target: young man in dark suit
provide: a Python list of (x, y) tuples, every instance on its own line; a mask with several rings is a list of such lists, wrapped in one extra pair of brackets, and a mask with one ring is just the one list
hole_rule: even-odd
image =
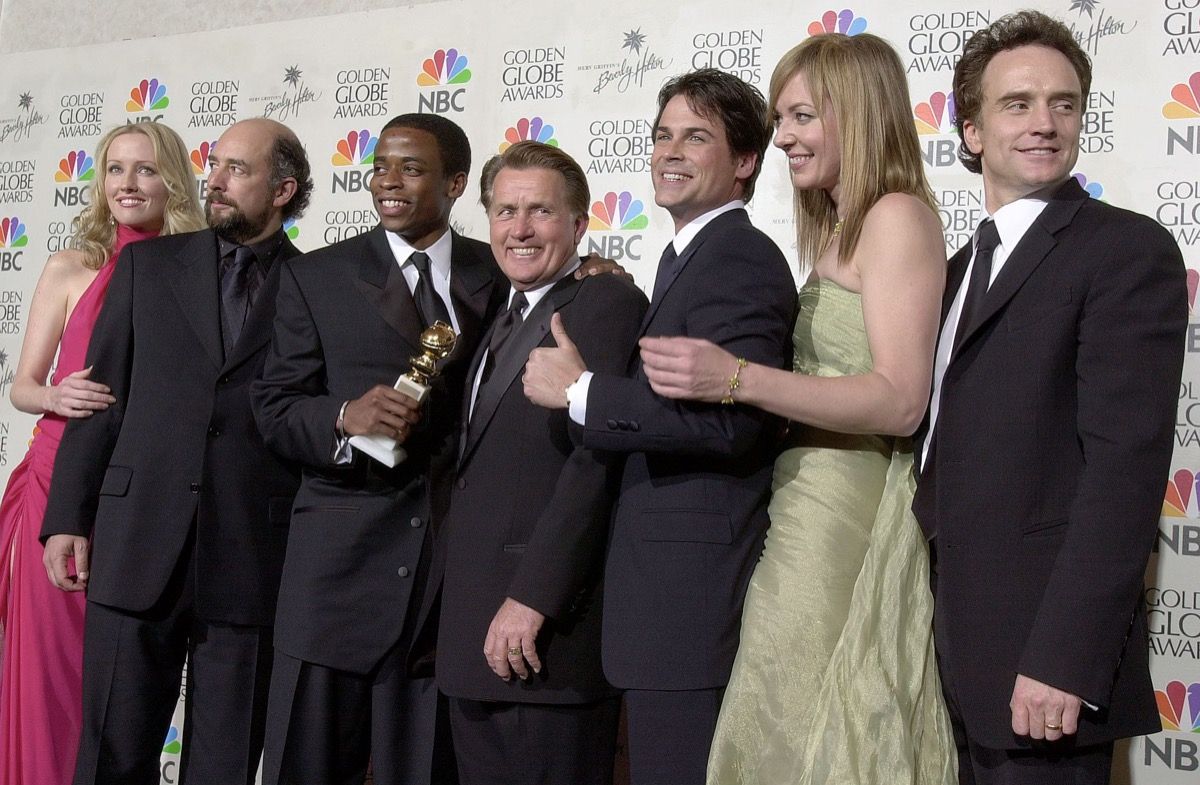
[(185, 654), (188, 674), (181, 777), (192, 783), (253, 783), (262, 746), (276, 597), (288, 530), (288, 512), (299, 481), (295, 468), (268, 451), (254, 424), (248, 392), (266, 357), (282, 261), (298, 254), (281, 230), (284, 219), (302, 213), (312, 188), (305, 152), (291, 130), (272, 120), (241, 121), (224, 132), (210, 157), (206, 209), (210, 230), (132, 243), (122, 251), (90, 343), (87, 362), (118, 400), (107, 409), (69, 423), (58, 455), (42, 532), (47, 569), (61, 588), (79, 591), (85, 582), (67, 574), (67, 556), (74, 555), (80, 576), (89, 568), (83, 557), (91, 540), (84, 650), (84, 723), (75, 783), (158, 784), (162, 744), (178, 699)]
[(1094, 200), (1071, 178), (1091, 76), (1090, 62), (1065, 25), (1038, 12), (1024, 11), (1001, 18), (969, 40), (954, 75), (963, 164), (983, 176), (985, 206), (975, 241), (951, 259), (915, 510), (935, 552), (935, 633), (945, 694), (955, 728), (962, 783), (1108, 783), (1114, 739), (1157, 731), (1159, 724), (1149, 675), (1146, 618), (1140, 600), (1143, 576), (1154, 539), (1169, 460), (1187, 314), (1184, 268), (1178, 249), (1166, 231), (1143, 216)]
[(531, 349), (555, 345), (552, 331), (573, 330), (590, 365), (601, 372), (622, 372), (633, 352), (646, 298), (629, 279), (611, 275), (574, 278), (579, 262), (575, 249), (588, 225), (589, 191), (580, 165), (559, 149), (530, 141), (515, 144), (485, 166), (480, 187), (489, 218), (492, 252), (511, 284), (505, 312), (480, 345), (467, 377), (457, 471), (448, 516), (440, 531), (429, 595), (441, 592), (436, 668), (438, 688), (450, 697), (450, 718), (461, 780), (466, 783), (610, 785), (612, 777), (619, 699), (603, 677), (600, 660), (601, 582), (617, 457), (588, 449), (572, 441), (566, 411), (541, 409), (525, 398), (520, 378)]
[[(453, 450), (466, 367), (508, 287), (485, 244), (458, 235), (449, 228), (450, 209), (466, 188), (471, 148), (461, 128), (437, 115), (412, 114), (396, 117), (383, 127), (375, 152), (371, 190), (380, 223), (374, 230), (290, 261), (282, 271), (273, 346), (254, 394), (258, 422), (269, 446), (303, 466), (303, 478), (292, 513), (293, 533), (286, 556), (276, 627), (276, 667), (271, 691), (264, 781), (268, 783), (361, 783), (370, 757), (377, 782), (429, 783), (453, 776), (453, 761), (435, 759), (437, 692), (430, 676), (412, 677), (406, 664), (421, 601), (432, 546), (431, 525), (439, 519), (434, 486)], [(418, 336), (437, 319), (450, 324), (459, 338), (423, 408), (391, 386), (422, 351)], [(402, 444), (408, 458), (391, 469), (347, 443), (349, 436), (387, 436)]]
[[(583, 426), (583, 446), (627, 454), (605, 573), (603, 666), (610, 683), (624, 689), (629, 723), (630, 774), (634, 785), (703, 783), (709, 745), (737, 646), (742, 600), (768, 524), (766, 508), (781, 422), (753, 408), (671, 401), (654, 395), (635, 355), (622, 373), (591, 373), (565, 332), (557, 336), (557, 348), (535, 349), (525, 372), (525, 389), (531, 400), (550, 409), (570, 409), (572, 419)], [(750, 223), (743, 206), (750, 199), (770, 135), (764, 103), (758, 91), (737, 78), (708, 68), (673, 79), (660, 91), (651, 164), (656, 203), (669, 211), (677, 233), (662, 257), (650, 306), (638, 334), (704, 337), (748, 360), (783, 368), (788, 364), (796, 298), (795, 281), (780, 250)]]

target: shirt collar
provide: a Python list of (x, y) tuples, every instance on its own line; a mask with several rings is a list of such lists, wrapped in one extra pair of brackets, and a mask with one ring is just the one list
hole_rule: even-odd
[[(452, 233), (448, 228), (436, 241), (427, 248), (423, 252), (429, 256), (431, 263), (431, 271), (443, 279), (448, 280), (451, 273), (452, 241)], [(409, 257), (417, 250), (407, 240), (397, 233), (385, 230), (385, 234), (396, 261), (402, 268), (408, 264)]]
[[(573, 255), (560, 269), (551, 281), (545, 283), (538, 287), (524, 292), (528, 304), (524, 314), (529, 314), (542, 298), (560, 281), (577, 270), (581, 266), (581, 261), (578, 256)], [(509, 307), (516, 290), (510, 286), (510, 290), (507, 302)]]
[[(260, 242), (246, 246), (254, 253), (257, 263), (265, 270), (269, 270), (283, 243), (285, 236), (282, 228)], [(219, 254), (221, 258), (233, 255), (242, 244), (234, 242), (218, 236)]]
[(979, 223), (989, 218), (995, 222), (1001, 245), (1007, 251), (1011, 251), (1020, 241), (1031, 226), (1048, 204), (1048, 199), (1033, 197), (1026, 197), (1007, 204), (997, 210), (995, 214), (989, 215), (985, 209), (981, 209)]
[(694, 219), (677, 232), (672, 241), (677, 255), (682, 255), (690, 243), (707, 224), (717, 217), (727, 212), (745, 207), (745, 200), (735, 199), (715, 209), (701, 215)]

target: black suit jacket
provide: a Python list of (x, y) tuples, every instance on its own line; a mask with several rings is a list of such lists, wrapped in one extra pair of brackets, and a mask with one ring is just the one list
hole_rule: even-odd
[(260, 372), (267, 351), (281, 266), (298, 252), (286, 239), (261, 287), (231, 357), (223, 358), (219, 305), (218, 245), (214, 234), (207, 230), (130, 244), (121, 253), (88, 349), (87, 364), (93, 367), (92, 377), (110, 386), (117, 403), (89, 418), (69, 421), (56, 461), (41, 538), (62, 533), (93, 537), (88, 600), (135, 612), (146, 611), (161, 597), (195, 524), (197, 612), (207, 620), (265, 626), (272, 622), (287, 534), (288, 512), (298, 484), (298, 471), (268, 450), (255, 427), (247, 388)]
[[(598, 374), (590, 382), (583, 442), (589, 448), (628, 453), (615, 514), (605, 577), (603, 660), (606, 675), (617, 687), (646, 689), (703, 689), (726, 685), (736, 650), (744, 593), (768, 524), (766, 508), (782, 422), (753, 407), (671, 401), (653, 394), (636, 353), (626, 375)], [(639, 332), (644, 335), (678, 335), (709, 339), (749, 361), (782, 368), (791, 362), (790, 336), (796, 309), (796, 285), (785, 258), (772, 241), (752, 226), (744, 209), (720, 214), (702, 229), (681, 255), (677, 276), (649, 308)]]
[(422, 424), (406, 442), (407, 460), (390, 470), (357, 451), (350, 465), (334, 464), (335, 424), (342, 402), (358, 398), (376, 384), (392, 385), (418, 355), (421, 326), (413, 300), (381, 227), (287, 262), (281, 273), (274, 338), (261, 379), (253, 389), (256, 416), (266, 442), (281, 454), (303, 464), (303, 477), (292, 514), (292, 538), (287, 549), (275, 636), (275, 647), (292, 657), (343, 670), (366, 673), (401, 639), (410, 603), (419, 608), (429, 556), (427, 541), (430, 522), (440, 520), (440, 494), (431, 484), (452, 460), (463, 380), (474, 349), (508, 287), (485, 244), (453, 235), (451, 291), (461, 334), (426, 402)]
[[(1172, 436), (1187, 317), (1185, 274), (1179, 250), (1167, 232), (1146, 217), (1096, 201), (1069, 179), (1012, 251), (944, 375), (931, 460), (936, 464), (930, 489), (937, 532), (927, 514), (922, 521), (937, 549), (935, 631), (943, 675), (975, 740), (997, 749), (1025, 745), (1011, 732), (1010, 696), (1018, 672), (1080, 696), (1102, 711), (1083, 711), (1078, 736), (1081, 745), (1160, 729), (1149, 673), (1145, 614), (1139, 602), (1145, 568), (1154, 541), (1173, 444)], [(947, 308), (961, 284), (971, 251), (968, 246), (951, 259), (946, 295)]]
[[(521, 378), (530, 350), (555, 344), (550, 331), (551, 314), (559, 312), (589, 367), (603, 373), (622, 373), (636, 346), (637, 331), (647, 304), (645, 296), (629, 280), (606, 274), (578, 281), (570, 276), (558, 282), (535, 307), (512, 337), (513, 347), (482, 388), (468, 426), (469, 391), (488, 341), (479, 348), (469, 374), (463, 409), (460, 458), (449, 514), (438, 539), (433, 586), (442, 585), (436, 669), (439, 688), (448, 695), (479, 700), (573, 703), (592, 701), (610, 693), (600, 663), (601, 579), (618, 458), (573, 444), (566, 411), (539, 408), (525, 397)], [(543, 670), (529, 680), (502, 681), (488, 666), (481, 652), (492, 617), (508, 596), (543, 613), (547, 619), (537, 639)]]

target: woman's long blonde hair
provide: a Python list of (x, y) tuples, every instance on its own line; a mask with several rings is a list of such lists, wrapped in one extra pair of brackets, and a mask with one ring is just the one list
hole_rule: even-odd
[(98, 270), (107, 260), (116, 238), (116, 226), (105, 195), (104, 187), (108, 151), (114, 139), (124, 134), (140, 133), (148, 137), (152, 144), (158, 171), (168, 191), (161, 234), (165, 235), (203, 229), (206, 224), (198, 197), (197, 186), (186, 146), (176, 132), (159, 122), (145, 122), (118, 126), (108, 131), (98, 142), (96, 154), (96, 174), (90, 186), (90, 204), (84, 208), (72, 224), (74, 246), (84, 254), (84, 266)]
[[(923, 167), (903, 65), (893, 48), (882, 38), (866, 33), (850, 36), (834, 33), (812, 36), (784, 54), (771, 77), (769, 101), (772, 113), (784, 88), (795, 75), (803, 73), (820, 117), (828, 100), (837, 119), (837, 135), (841, 153), (840, 196), (843, 218), (840, 234), (839, 264), (850, 260), (856, 248), (866, 213), (882, 195), (894, 192), (912, 194), (936, 211), (936, 204)], [(837, 208), (826, 190), (794, 190), (795, 217), (800, 265), (811, 267), (832, 241), (838, 220)]]

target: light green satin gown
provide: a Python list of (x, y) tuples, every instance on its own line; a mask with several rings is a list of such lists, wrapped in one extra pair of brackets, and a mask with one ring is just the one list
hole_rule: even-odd
[[(745, 600), (740, 646), (721, 710), (708, 765), (709, 785), (953, 785), (957, 780), (953, 740), (938, 681), (932, 637), (927, 545), (910, 508), (915, 487), (909, 439), (839, 434), (793, 424), (788, 449), (776, 460), (768, 536)], [(820, 376), (861, 375), (872, 367), (859, 295), (823, 279), (806, 285), (799, 294), (800, 311), (794, 333), (795, 372)]]

